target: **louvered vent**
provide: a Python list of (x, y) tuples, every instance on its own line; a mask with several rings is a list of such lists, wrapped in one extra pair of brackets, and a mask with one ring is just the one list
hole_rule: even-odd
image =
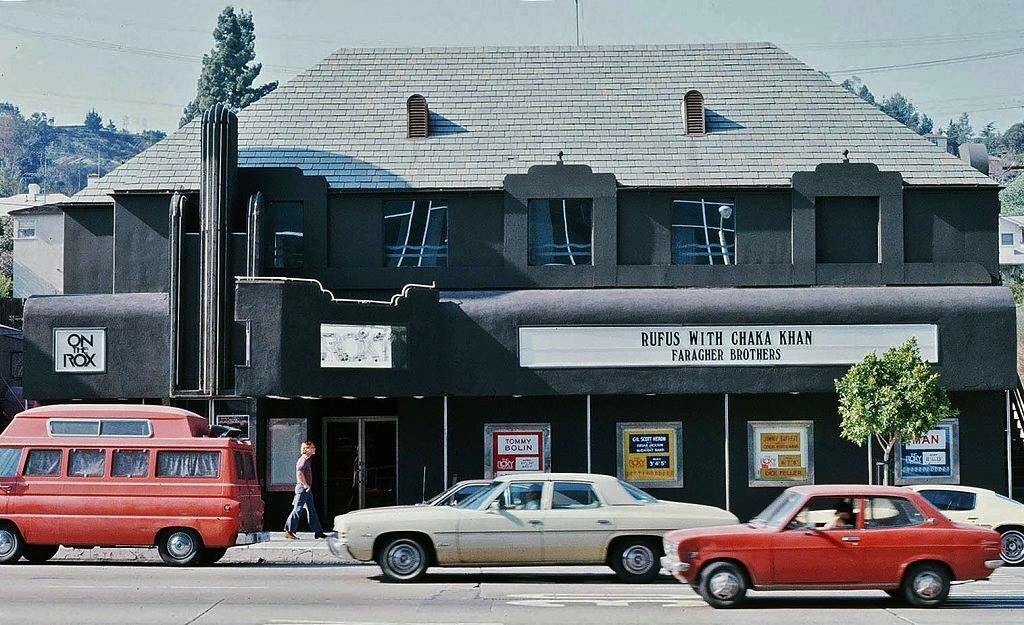
[(426, 100), (422, 95), (417, 94), (410, 96), (407, 102), (408, 124), (408, 138), (427, 138), (429, 135), (429, 113)]
[(686, 135), (702, 135), (706, 133), (706, 128), (704, 104), (704, 97), (698, 90), (690, 90), (684, 95), (683, 108), (683, 113)]

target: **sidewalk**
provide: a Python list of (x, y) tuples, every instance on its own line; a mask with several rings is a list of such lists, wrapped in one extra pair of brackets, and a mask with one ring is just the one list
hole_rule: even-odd
[[(289, 540), (284, 538), (284, 533), (272, 532), (270, 542), (230, 548), (220, 562), (240, 564), (324, 564), (347, 565), (330, 553), (325, 540), (313, 540), (313, 533), (299, 533), (300, 540)], [(62, 547), (52, 561), (57, 562), (72, 562), (76, 561), (89, 562), (161, 562), (158, 552), (155, 548), (107, 548), (79, 549)]]

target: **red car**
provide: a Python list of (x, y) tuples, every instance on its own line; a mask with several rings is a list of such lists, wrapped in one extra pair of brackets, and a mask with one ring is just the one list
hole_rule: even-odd
[(904, 488), (856, 485), (796, 486), (785, 491), (749, 524), (673, 531), (665, 535), (663, 566), (679, 580), (692, 586), (712, 607), (736, 607), (744, 598), (747, 590), (879, 589), (918, 608), (940, 605), (948, 596), (951, 580), (986, 580), (1000, 565), (1000, 535), (994, 531), (952, 522), (916, 492)]

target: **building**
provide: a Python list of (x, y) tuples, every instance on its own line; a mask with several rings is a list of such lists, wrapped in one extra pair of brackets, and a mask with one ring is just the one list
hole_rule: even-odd
[(1013, 216), (999, 215), (999, 264), (1005, 280), (1019, 274), (1021, 265), (1024, 265), (1024, 216)]
[(36, 295), (58, 294), (62, 292), (63, 280), (62, 274), (63, 246), (63, 213), (55, 204), (71, 199), (60, 193), (42, 193), (39, 184), (31, 184), (27, 193), (0, 199), (0, 214), (9, 215), (13, 220), (14, 242), (13, 297), (21, 299)]
[(789, 484), (867, 481), (879, 451), (840, 440), (834, 380), (865, 354), (915, 337), (949, 389), (961, 416), (900, 451), (900, 479), (956, 481), (1008, 491), (1008, 391), (1016, 386), (1014, 306), (999, 280), (997, 184), (769, 43), (557, 48), (349, 49), (339, 51), (236, 116), (218, 106), (65, 203), (65, 295), (30, 299), (26, 306), (26, 394), (42, 402), (127, 400), (172, 403), (248, 430), (257, 447), (268, 494), (268, 519), (282, 518), (290, 504), (299, 441), (316, 439), (321, 504), (327, 515), (362, 506), (416, 502), (454, 480), (519, 470), (593, 471), (620, 475), (662, 497), (724, 506), (747, 518)]

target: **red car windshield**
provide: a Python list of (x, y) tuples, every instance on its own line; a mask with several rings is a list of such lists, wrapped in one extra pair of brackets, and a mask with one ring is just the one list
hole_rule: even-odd
[(770, 527), (778, 527), (793, 514), (803, 498), (800, 494), (787, 491), (784, 492), (763, 511), (754, 517), (750, 522), (755, 524), (759, 524)]

